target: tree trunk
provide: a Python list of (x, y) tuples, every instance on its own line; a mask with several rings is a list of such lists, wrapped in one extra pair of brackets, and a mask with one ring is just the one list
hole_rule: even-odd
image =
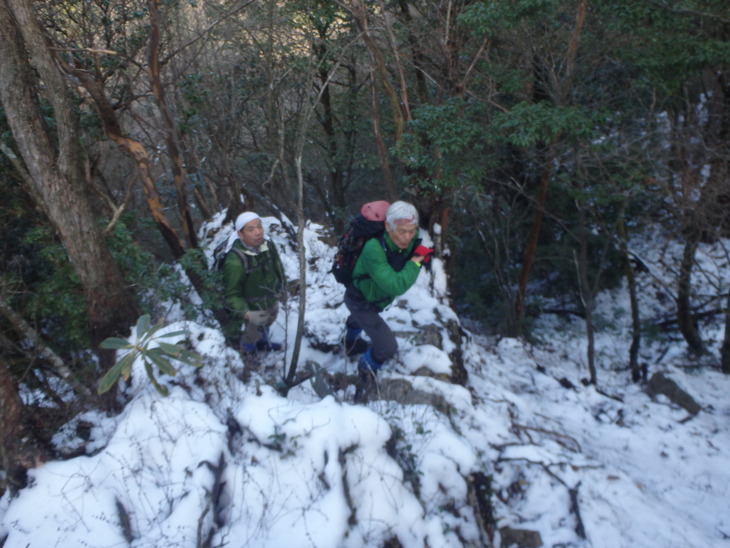
[(704, 352), (704, 345), (697, 331), (691, 311), (691, 276), (695, 258), (695, 254), (699, 240), (699, 234), (693, 233), (688, 236), (684, 249), (678, 280), (677, 307), (677, 315), (679, 330), (687, 343), (691, 352), (695, 354), (700, 354)]
[(25, 487), (26, 471), (45, 460), (45, 455), (36, 442), (32, 434), (25, 426), (23, 420), (23, 406), (16, 389), (15, 384), (6, 363), (0, 354), (0, 468), (5, 471), (4, 481), (0, 478), (0, 495), (6, 487), (12, 492)]
[(198, 246), (194, 224), (188, 203), (186, 185), (186, 175), (184, 170), (177, 127), (176, 123), (167, 103), (161, 79), (161, 68), (159, 58), (160, 34), (160, 21), (159, 0), (150, 0), (148, 3), (150, 15), (150, 28), (149, 63), (148, 72), (152, 90), (163, 120), (165, 136), (169, 158), (171, 162), (177, 200), (179, 217), (183, 232), (189, 248), (194, 248)]
[(632, 329), (632, 341), (629, 352), (629, 365), (633, 382), (646, 381), (646, 369), (642, 373), (638, 362), (638, 358), (641, 342), (641, 327), (639, 305), (634, 270), (627, 246), (627, 238), (625, 222), (625, 215), (626, 199), (622, 203), (618, 221), (617, 222), (617, 233), (619, 240), (619, 245), (628, 287), (631, 307)]
[(579, 292), (584, 311), (587, 345), (586, 354), (590, 377), (590, 384), (597, 385), (597, 375), (595, 363), (595, 335), (593, 318), (594, 304), (594, 292), (590, 285), (588, 273), (588, 251), (587, 228), (585, 211), (582, 205), (578, 203), (578, 224), (579, 252), (576, 258), (576, 263), (579, 286)]
[[(530, 272), (535, 256), (540, 233), (546, 200), (548, 184), (552, 174), (553, 166), (557, 153), (557, 147), (560, 140), (559, 134), (553, 140), (547, 152), (539, 187), (534, 220), (526, 248), (523, 255), (523, 263), (520, 271), (515, 308), (515, 325), (513, 329), (516, 335), (521, 335), (524, 315), (526, 292)], [(567, 102), (574, 75), (578, 45), (585, 20), (587, 1), (583, 0), (578, 4), (575, 19), (575, 24), (567, 47), (565, 59), (565, 68), (562, 75), (556, 75), (558, 104), (565, 105)], [(540, 88), (544, 82), (538, 82)]]
[(353, 0), (350, 5), (350, 10), (370, 56), (371, 64), (371, 95), (373, 132), (381, 164), (388, 201), (394, 201), (398, 199), (398, 193), (388, 157), (387, 147), (381, 131), (380, 122), (380, 114), (378, 106), (377, 82), (379, 81), (389, 101), (393, 118), (394, 143), (399, 143), (402, 137), (406, 123), (410, 118), (407, 97), (401, 97), (391, 83), (389, 73), (381, 52), (370, 33), (367, 9), (361, 0)]
[[(336, 134), (334, 109), (330, 89), (330, 76), (325, 63), (328, 52), (323, 44), (326, 43), (323, 35), (320, 44), (315, 51), (320, 67), (318, 71), (320, 85), (322, 86), (322, 102), (323, 114), (321, 122), (326, 138), (329, 161), (329, 177), (332, 194), (331, 205), (328, 200), (326, 192), (321, 193), (321, 199), (326, 211), (340, 213), (346, 209), (345, 184), (345, 175), (342, 168), (342, 154), (339, 148)], [(345, 223), (341, 215), (335, 215), (335, 229), (338, 234), (343, 232), (345, 228)]]
[(725, 313), (725, 330), (724, 337), (721, 349), (721, 369), (724, 374), (730, 375), (730, 292), (727, 298)]
[(554, 142), (550, 147), (546, 157), (536, 200), (534, 218), (528, 241), (523, 254), (523, 258), (518, 281), (515, 309), (515, 317), (512, 329), (514, 337), (522, 334), (522, 324), (524, 317), (526, 294), (529, 275), (536, 255), (538, 243), (547, 196), (547, 191), (558, 143)]
[[(88, 198), (88, 183), (85, 179), (74, 107), (60, 71), (55, 64), (28, 0), (3, 0), (0, 4), (0, 97), (14, 138), (29, 174), (26, 180), (30, 193), (56, 229), (84, 291), (93, 342), (95, 345), (105, 338), (127, 330), (139, 315), (136, 303), (127, 291), (121, 274), (107, 246)], [(33, 69), (39, 74), (53, 109), (58, 134), (52, 136), (39, 107), (38, 86), (33, 77)], [(105, 352), (99, 355), (106, 362), (111, 355)], [(33, 60), (33, 68), (29, 63), (27, 52)]]
[(87, 398), (92, 398), (92, 392), (83, 384), (76, 379), (72, 372), (59, 356), (54, 353), (42, 339), (38, 333), (8, 304), (2, 296), (0, 296), (0, 312), (10, 323), (13, 327), (15, 331), (33, 345), (34, 354), (48, 360), (58, 375), (71, 386), (78, 395)]

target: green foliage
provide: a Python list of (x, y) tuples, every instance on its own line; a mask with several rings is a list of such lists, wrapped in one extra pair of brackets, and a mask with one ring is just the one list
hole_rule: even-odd
[(454, 97), (442, 105), (429, 105), (421, 107), (414, 112), (414, 119), (409, 123), (408, 130), (396, 150), (396, 154), (411, 171), (411, 175), (406, 179), (409, 184), (437, 194), (443, 193), (475, 184), (483, 178), (489, 165), (489, 158), (486, 154), (486, 135), (484, 129), (485, 112), (481, 105)]
[(467, 6), (459, 16), (458, 23), (476, 34), (486, 34), (492, 36), (503, 30), (512, 28), (519, 24), (525, 19), (549, 21), (549, 16), (559, 3), (554, 0), (494, 0), (474, 2)]
[(492, 126), (494, 133), (493, 138), (500, 138), (517, 147), (528, 147), (540, 144), (547, 144), (559, 137), (569, 140), (587, 139), (592, 135), (595, 129), (595, 123), (591, 116), (581, 107), (573, 106), (556, 106), (544, 101), (536, 103), (523, 102), (516, 105), (508, 112), (494, 114)]
[(135, 236), (127, 223), (130, 213), (116, 223), (108, 241), (110, 250), (117, 264), (121, 269), (126, 280), (134, 286), (148, 288), (144, 284), (149, 284), (151, 271), (156, 267), (154, 258), (150, 252), (146, 250), (135, 240)]
[[(40, 333), (55, 352), (65, 357), (75, 354), (87, 348), (90, 340), (87, 324), (86, 304), (81, 286), (68, 260), (66, 252), (40, 210), (32, 202), (12, 166), (6, 164), (4, 155), (0, 153), (0, 191), (3, 197), (3, 204), (0, 210), (0, 224), (3, 228), (3, 237), (0, 243), (0, 261), (3, 266), (2, 273), (3, 295), (11, 307)], [(9, 138), (9, 133), (3, 132), (5, 121), (0, 109), (0, 133)], [(26, 345), (22, 340), (12, 340), (15, 345)]]
[[(178, 261), (178, 265), (161, 262), (157, 259), (137, 241), (142, 233), (156, 234), (155, 229), (146, 222), (132, 219), (130, 214), (117, 223), (109, 241), (110, 248), (115, 260), (122, 270), (128, 284), (134, 287), (141, 302), (142, 310), (152, 315), (164, 315), (164, 309), (174, 304), (180, 306), (186, 316), (190, 318), (206, 318), (205, 312), (213, 307), (216, 289), (221, 286), (220, 274), (208, 270), (202, 250), (196, 249), (187, 250), (184, 256)], [(211, 292), (200, 295), (202, 304), (190, 299), (190, 285), (181, 275), (180, 266), (196, 275)]]
[(639, 71), (633, 79), (632, 86), (649, 85), (660, 101), (667, 95), (672, 95), (679, 92), (699, 76), (702, 68), (724, 66), (730, 57), (730, 42), (727, 38), (726, 22), (730, 14), (730, 5), (726, 2), (683, 2), (681, 8), (659, 3), (644, 3), (631, 0), (614, 0), (596, 3), (595, 10), (612, 34), (615, 51), (611, 54)]
[(142, 360), (151, 383), (163, 396), (167, 396), (169, 392), (166, 386), (159, 384), (152, 367), (157, 367), (158, 371), (169, 376), (174, 376), (177, 372), (170, 360), (175, 360), (196, 367), (202, 366), (201, 357), (196, 353), (183, 348), (180, 344), (170, 344), (160, 339), (188, 335), (188, 331), (177, 331), (160, 335), (156, 333), (164, 326), (160, 325), (151, 325), (150, 316), (146, 314), (139, 318), (133, 334), (129, 340), (113, 337), (107, 338), (100, 345), (102, 349), (127, 350), (113, 367), (103, 376), (99, 383), (98, 390), (99, 395), (106, 392), (121, 378), (128, 380), (131, 374), (131, 367), (138, 358)]
[[(506, 215), (503, 219), (503, 225), (498, 230), (488, 222), (465, 234), (454, 244), (458, 266), (454, 286), (458, 310), (467, 317), (477, 320), (492, 333), (509, 333), (514, 316), (514, 297), (512, 288), (516, 282), (519, 268), (517, 261), (503, 256), (498, 239), (505, 238), (509, 231), (509, 219)], [(484, 233), (492, 246), (485, 248), (477, 236), (477, 231)], [(486, 212), (475, 210), (474, 215), (480, 214), (487, 216)]]
[(208, 268), (206, 258), (202, 249), (188, 249), (179, 261), (180, 266), (187, 272), (199, 278), (205, 290), (199, 296), (201, 300), (199, 304), (194, 303), (188, 298), (189, 290), (188, 286), (180, 286), (178, 281), (177, 293), (170, 296), (177, 299), (191, 317), (200, 318), (206, 318), (206, 312), (221, 307), (224, 301), (222, 272)]
[(50, 227), (41, 225), (26, 231), (14, 252), (23, 254), (24, 260), (17, 263), (19, 267), (16, 271), (17, 279), (24, 291), (18, 293), (13, 301), (13, 305), (24, 317), (29, 318), (41, 325), (45, 338), (51, 342), (56, 349), (64, 349), (68, 351), (78, 351), (88, 346), (90, 339), (87, 330), (87, 307), (82, 288), (76, 275), (68, 260), (65, 250), (53, 235)]

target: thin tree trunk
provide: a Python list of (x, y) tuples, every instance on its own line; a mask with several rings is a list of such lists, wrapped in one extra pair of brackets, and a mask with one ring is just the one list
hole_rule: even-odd
[(400, 97), (390, 81), (389, 74), (380, 50), (370, 34), (367, 10), (362, 0), (351, 0), (348, 6), (359, 29), (371, 59), (371, 89), (372, 121), (374, 135), (383, 173), (388, 200), (393, 201), (397, 200), (398, 194), (388, 158), (387, 148), (383, 139), (380, 127), (380, 115), (378, 105), (377, 82), (381, 84), (391, 106), (394, 128), (394, 143), (399, 143), (403, 134), (407, 116), (411, 116), (407, 107), (407, 97)]
[(179, 217), (185, 239), (189, 248), (196, 248), (198, 244), (193, 220), (190, 211), (185, 183), (186, 179), (179, 142), (179, 138), (176, 123), (167, 103), (161, 78), (161, 69), (159, 57), (160, 35), (160, 13), (158, 0), (150, 0), (148, 4), (150, 13), (150, 28), (149, 61), (148, 73), (153, 93), (163, 121), (168, 154), (172, 167), (173, 178), (175, 186)]
[(704, 351), (704, 345), (698, 332), (695, 325), (691, 310), (691, 276), (695, 259), (695, 255), (699, 240), (699, 234), (692, 231), (686, 241), (683, 253), (678, 280), (677, 307), (677, 317), (679, 329), (681, 333), (688, 345), (690, 351), (696, 354), (702, 354)]
[[(328, 53), (325, 46), (326, 36), (320, 36), (321, 40), (315, 51), (319, 67), (318, 73), (320, 82), (321, 90), (323, 114), (321, 123), (326, 136), (329, 161), (329, 177), (332, 194), (332, 204), (329, 203), (327, 192), (321, 192), (320, 185), (316, 185), (326, 211), (336, 211), (340, 212), (346, 210), (345, 185), (345, 176), (342, 166), (342, 154), (339, 149), (335, 127), (335, 118), (330, 89), (329, 78), (325, 62)], [(338, 215), (335, 219), (335, 228), (337, 233), (341, 233), (344, 229), (344, 221)]]
[(118, 147), (132, 158), (136, 165), (141, 179), (146, 201), (152, 217), (157, 227), (171, 251), (174, 258), (181, 258), (185, 251), (185, 245), (166, 217), (163, 205), (155, 183), (155, 179), (152, 173), (150, 159), (144, 146), (139, 142), (125, 135), (114, 109), (105, 95), (100, 83), (94, 79), (85, 71), (67, 67), (68, 71), (80, 82), (96, 110), (106, 134)]
[(379, 78), (379, 80), (390, 103), (394, 126), (394, 140), (397, 144), (402, 137), (406, 122), (410, 119), (410, 115), (407, 96), (400, 95), (391, 83), (389, 73), (379, 47), (375, 42), (370, 33), (367, 10), (362, 0), (350, 0), (350, 10), (354, 18), (370, 56), (372, 65)]
[(535, 213), (528, 241), (523, 254), (523, 258), (518, 280), (517, 293), (516, 297), (514, 326), (512, 326), (513, 333), (516, 337), (522, 334), (522, 324), (524, 317), (526, 295), (529, 276), (536, 255), (546, 201), (548, 187), (558, 143), (554, 142), (549, 148), (543, 169), (535, 205)]
[(721, 351), (721, 371), (725, 374), (730, 375), (730, 292), (727, 297), (725, 312), (725, 331)]
[(628, 252), (627, 243), (627, 238), (625, 222), (625, 214), (626, 200), (624, 200), (621, 205), (619, 216), (617, 223), (617, 231), (619, 239), (619, 246), (624, 266), (624, 272), (626, 277), (629, 293), (631, 309), (632, 327), (632, 340), (629, 352), (629, 365), (633, 382), (646, 381), (646, 371), (643, 371), (643, 376), (638, 362), (638, 358), (641, 342), (641, 327), (640, 314), (634, 269)]
[(387, 147), (383, 138), (380, 126), (380, 114), (378, 106), (377, 89), (375, 78), (371, 76), (371, 102), (372, 110), (371, 119), (373, 127), (373, 132), (382, 172), (387, 196), (387, 200), (392, 202), (397, 200), (398, 196), (396, 185), (393, 176), (388, 155)]
[(52, 351), (35, 330), (16, 312), (12, 308), (1, 296), (0, 299), (0, 314), (6, 317), (16, 331), (32, 343), (37, 350), (40, 356), (48, 360), (52, 365), (60, 377), (64, 379), (74, 390), (78, 394), (87, 398), (91, 398), (92, 394), (90, 390), (76, 379), (72, 372), (58, 355)]
[[(286, 384), (289, 385), (293, 384), (296, 374), (301, 348), (301, 343), (304, 330), (307, 291), (306, 290), (306, 251), (304, 237), (305, 220), (304, 215), (304, 202), (303, 197), (304, 193), (303, 178), (301, 164), (302, 163), (303, 143), (295, 159), (299, 195), (297, 206), (298, 227), (297, 234), (297, 239), (299, 266), (299, 285), (300, 289), (299, 294), (299, 310), (296, 336), (289, 369), (286, 378)], [(304, 141), (303, 135), (301, 140)]]
[(589, 283), (588, 270), (588, 253), (587, 230), (585, 214), (583, 207), (579, 204), (578, 207), (578, 224), (579, 252), (575, 260), (579, 284), (579, 293), (583, 307), (586, 332), (587, 347), (586, 354), (591, 384), (597, 385), (597, 375), (595, 363), (595, 338), (593, 318), (594, 302), (594, 293)]
[[(549, 146), (544, 164), (537, 196), (535, 216), (526, 248), (523, 254), (523, 261), (519, 276), (515, 308), (515, 323), (513, 330), (515, 335), (521, 335), (524, 315), (527, 284), (536, 253), (546, 201), (548, 184), (552, 174), (553, 164), (557, 155), (557, 146), (560, 138), (558, 135)], [(575, 65), (579, 40), (584, 25), (587, 5), (586, 0), (582, 0), (577, 7), (573, 31), (567, 47), (565, 69), (557, 90), (559, 105), (567, 102), (574, 75)]]

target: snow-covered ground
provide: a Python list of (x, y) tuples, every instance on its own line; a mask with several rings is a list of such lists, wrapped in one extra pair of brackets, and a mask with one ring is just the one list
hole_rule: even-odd
[[(298, 298), (290, 297), (273, 329), (273, 339), (287, 342), (288, 351), (263, 356), (248, 379), (239, 355), (226, 347), (220, 332), (171, 315), (166, 331), (189, 330), (191, 344), (205, 359), (201, 369), (181, 365), (176, 378), (160, 377), (171, 390), (167, 399), (157, 394), (139, 363), (125, 392), (129, 402), (117, 417), (88, 412), (63, 428), (54, 440), (60, 452), (80, 451), (82, 456), (47, 463), (30, 472), (30, 485), (12, 498), (0, 499), (0, 544), (5, 548), (100, 547), (376, 547), (385, 546), (422, 547), (487, 546), (491, 534), (495, 546), (506, 546), (511, 530), (523, 530), (522, 545), (577, 547), (730, 547), (730, 378), (719, 373), (716, 354), (705, 367), (691, 367), (681, 341), (664, 337), (644, 338), (641, 359), (651, 374), (660, 370), (692, 395), (704, 409), (694, 417), (662, 396), (654, 400), (628, 379), (628, 293), (621, 289), (599, 296), (600, 327), (597, 337), (598, 387), (581, 384), (588, 375), (581, 321), (545, 316), (536, 325), (534, 345), (515, 339), (493, 340), (463, 326), (449, 304), (441, 262), (435, 260), (431, 271), (423, 271), (416, 285), (383, 314), (399, 337), (399, 358), (382, 370), (382, 380), (405, 380), (428, 399), (375, 399), (366, 404), (353, 404), (353, 386), (321, 398), (308, 380), (282, 398), (273, 387), (289, 365), (298, 313)], [(347, 313), (342, 302), (343, 290), (327, 272), (335, 250), (318, 239), (323, 228), (311, 224), (304, 234), (308, 255), (306, 325), (300, 363), (312, 362), (330, 372), (355, 373), (355, 361), (335, 352)], [(633, 249), (649, 268), (640, 277), (643, 318), (660, 320), (671, 305), (672, 281), (680, 248), (658, 234)], [(701, 248), (698, 259), (707, 274), (696, 279), (701, 294), (727, 292), (727, 259), (720, 245)], [(289, 279), (297, 278), (297, 258), (278, 220), (266, 218), (266, 230), (280, 248)], [(721, 324), (702, 326), (715, 355), (723, 332)], [(449, 381), (460, 360), (469, 376), (464, 387)], [(77, 434), (79, 424), (91, 425), (91, 439), (84, 441)], [(495, 531), (483, 525), (490, 512), (498, 523)], [(211, 248), (228, 234), (223, 229), (212, 239)]]

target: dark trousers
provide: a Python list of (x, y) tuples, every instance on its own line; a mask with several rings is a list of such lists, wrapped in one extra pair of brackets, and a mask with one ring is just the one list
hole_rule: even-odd
[(381, 311), (378, 307), (365, 300), (361, 292), (353, 287), (349, 287), (345, 293), (344, 302), (350, 313), (346, 323), (347, 328), (364, 330), (371, 340), (372, 346), (372, 356), (378, 363), (382, 363), (390, 359), (396, 354), (397, 348), (396, 338), (386, 323), (379, 315)]

